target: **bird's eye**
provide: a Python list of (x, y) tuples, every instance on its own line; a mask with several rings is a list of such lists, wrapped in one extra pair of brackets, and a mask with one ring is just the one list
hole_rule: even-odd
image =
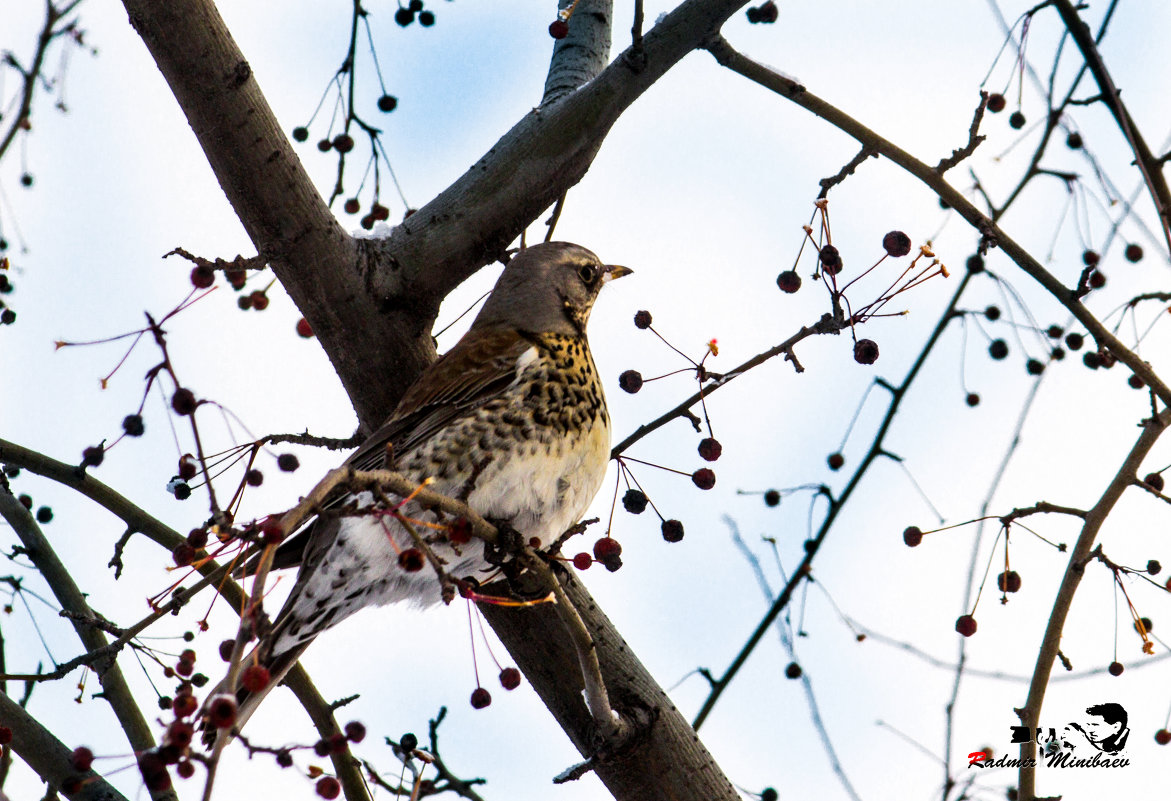
[(597, 268), (591, 264), (586, 264), (579, 267), (578, 274), (583, 283), (590, 285), (595, 281), (598, 273)]

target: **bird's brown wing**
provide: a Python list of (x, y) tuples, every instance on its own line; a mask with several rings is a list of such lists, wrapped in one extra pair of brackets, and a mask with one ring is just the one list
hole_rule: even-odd
[[(388, 444), (393, 454), (403, 454), (428, 439), (455, 419), (472, 411), (501, 394), (517, 378), (517, 363), (523, 353), (535, 344), (525, 335), (509, 329), (483, 332), (470, 331), (450, 350), (429, 367), (406, 393), (388, 420), (347, 459), (345, 463), (360, 471), (387, 468)], [(277, 570), (298, 566), (307, 555), (327, 546), (337, 532), (337, 525), (326, 525), (319, 519), (294, 536), (285, 540), (276, 550), (272, 569)], [(255, 559), (244, 568), (247, 573), (255, 569)], [(333, 503), (340, 503), (346, 496), (340, 493)]]

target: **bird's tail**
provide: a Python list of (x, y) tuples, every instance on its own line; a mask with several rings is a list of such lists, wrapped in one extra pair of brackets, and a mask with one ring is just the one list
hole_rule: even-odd
[[(259, 645), (242, 658), (235, 692), (228, 686), (226, 677), (207, 696), (202, 710), (203, 722), (203, 744), (210, 748), (214, 743), (219, 729), (226, 729), (230, 732), (239, 732), (271, 691), (282, 682), (311, 642), (312, 638), (274, 656), (263, 657), (264, 644)], [(229, 700), (234, 696), (235, 705)]]

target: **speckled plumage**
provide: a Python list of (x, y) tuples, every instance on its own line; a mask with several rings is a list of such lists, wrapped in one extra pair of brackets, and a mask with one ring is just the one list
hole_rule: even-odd
[[(420, 483), (430, 477), (432, 490), (465, 501), (485, 517), (505, 522), (524, 536), (548, 544), (580, 519), (601, 484), (609, 458), (610, 425), (602, 388), (584, 331), (596, 295), (607, 281), (630, 272), (626, 268), (605, 266), (588, 250), (565, 242), (530, 246), (510, 262), (468, 333), (409, 389), (388, 421), (347, 461), (357, 469), (385, 468), (388, 453), (393, 454), (392, 468)], [(398, 565), (398, 552), (414, 544), (398, 522), (384, 515), (321, 517), (310, 530), (297, 580), (270, 633), (258, 647), (259, 658), (269, 665), (273, 687), (318, 634), (361, 608), (404, 600), (427, 606), (440, 600), (441, 585), (431, 565), (412, 573)], [(451, 576), (484, 578), (490, 569), (484, 559), (482, 543), (476, 539), (458, 548), (442, 540), (431, 545)], [(433, 521), (433, 514), (410, 502), (400, 510), (408, 517)], [(248, 698), (240, 713), (241, 724), (264, 694)], [(359, 507), (370, 505), (368, 497), (357, 499)]]

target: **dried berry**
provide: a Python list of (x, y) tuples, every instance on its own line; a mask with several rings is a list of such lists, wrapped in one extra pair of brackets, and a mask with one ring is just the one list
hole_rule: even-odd
[(819, 252), (819, 258), (823, 271), (831, 275), (836, 275), (841, 269), (843, 265), (838, 249), (832, 245), (824, 245)]
[(268, 687), (271, 679), (269, 670), (261, 664), (253, 664), (244, 669), (241, 674), (241, 685), (250, 692), (257, 693)]
[(378, 98), (377, 105), (378, 109), (384, 113), (388, 113), (395, 110), (398, 102), (396, 97), (388, 94), (383, 94)]
[(46, 524), (52, 521), (54, 516), (53, 510), (48, 506), (42, 506), (37, 509), (35, 516), (37, 523)]
[(122, 422), (123, 429), (127, 435), (134, 437), (142, 436), (144, 432), (144, 425), (143, 418), (138, 414), (126, 415)]
[(104, 447), (101, 445), (86, 447), (82, 453), (82, 466), (91, 466), (95, 467), (101, 465), (104, 459)]
[(1090, 275), (1087, 283), (1091, 289), (1102, 289), (1106, 284), (1107, 280), (1105, 274), (1098, 270), (1094, 270)]
[(1067, 137), (1066, 141), (1067, 147), (1074, 150), (1081, 149), (1084, 143), (1081, 134), (1077, 132), (1071, 132)]
[(1019, 575), (1016, 571), (1004, 571), (997, 575), (997, 586), (1000, 591), (1006, 593), (1015, 593), (1019, 591), (1021, 587), (1021, 579)]
[(643, 387), (643, 379), (640, 373), (634, 370), (627, 370), (619, 375), (619, 386), (625, 391), (632, 394), (636, 393)]
[(844, 465), (845, 462), (843, 453), (836, 452), (831, 454), (827, 458), (827, 464), (831, 470), (836, 471), (840, 470)]
[(360, 721), (350, 721), (345, 725), (344, 730), (345, 736), (348, 741), (354, 743), (358, 743), (362, 742), (366, 735), (366, 728)]
[(1124, 665), (1117, 661), (1112, 661), (1108, 667), (1108, 671), (1111, 675), (1116, 677), (1121, 675), (1124, 671)]
[(991, 358), (995, 360), (1002, 360), (1006, 358), (1009, 352), (1009, 349), (1006, 341), (1002, 339), (996, 339), (990, 343), (988, 351)]
[(764, 494), (764, 501), (766, 506), (773, 507), (777, 506), (781, 501), (781, 497), (780, 492), (774, 489), (769, 489)]
[(901, 231), (890, 231), (885, 235), (882, 241), (883, 247), (887, 254), (893, 257), (901, 257), (907, 255), (910, 251), (912, 243), (908, 235)]
[(270, 301), (266, 293), (261, 290), (256, 290), (248, 296), (250, 299), (252, 308), (258, 311), (264, 311), (268, 306)]
[(593, 554), (596, 561), (602, 564), (611, 572), (618, 570), (623, 565), (620, 557), (622, 550), (621, 544), (607, 535), (597, 540), (593, 547)]
[(966, 395), (965, 401), (969, 407), (974, 407), (979, 405), (981, 399), (979, 394), (972, 392)]
[(593, 562), (592, 558), (589, 553), (582, 552), (575, 555), (572, 560), (573, 566), (579, 570), (588, 569)]
[(802, 280), (798, 273), (794, 270), (788, 270), (780, 273), (777, 277), (776, 281), (779, 288), (784, 292), (790, 294), (797, 292), (801, 286)]
[(164, 760), (160, 754), (154, 751), (147, 751), (138, 756), (138, 767), (148, 790), (155, 792), (163, 792), (171, 787), (171, 780)]
[(645, 310), (638, 310), (634, 317), (634, 324), (636, 328), (642, 329), (646, 329), (650, 327), (652, 323), (652, 316), (650, 312)]
[(684, 527), (680, 520), (673, 519), (662, 521), (661, 528), (661, 533), (664, 540), (670, 543), (675, 543), (681, 541), (684, 535)]
[(70, 757), (70, 765), (74, 771), (83, 772), (90, 770), (94, 759), (94, 755), (91, 749), (84, 746), (74, 749)]
[(340, 782), (336, 778), (329, 776), (324, 776), (317, 781), (316, 786), (316, 791), (319, 796), (326, 799), (335, 799), (339, 797), (341, 790)]
[(1084, 265), (1089, 266), (1094, 266), (1098, 264), (1100, 260), (1100, 256), (1096, 251), (1089, 249), (1082, 252), (1082, 260)]
[(1026, 363), (1026, 369), (1029, 375), (1038, 376), (1045, 370), (1045, 366), (1041, 361), (1031, 358)]
[(257, 487), (262, 485), (263, 481), (263, 473), (257, 469), (249, 469), (245, 475), (245, 481), (250, 486)]
[(966, 265), (967, 269), (970, 273), (977, 274), (983, 272), (985, 269), (985, 265), (983, 257), (978, 254), (974, 254), (967, 258)]
[(698, 448), (699, 455), (706, 461), (714, 461), (718, 460), (722, 453), (722, 445), (715, 439), (711, 437), (707, 437), (700, 441)]
[(631, 488), (623, 495), (622, 504), (625, 510), (632, 514), (640, 514), (645, 511), (648, 503), (648, 497), (640, 490)]
[(408, 572), (417, 572), (425, 566), (425, 557), (421, 550), (414, 548), (410, 548), (401, 552), (398, 559), (399, 565), (402, 569)]
[(210, 287), (214, 284), (215, 278), (215, 273), (211, 268), (205, 265), (199, 265), (192, 269), (190, 276), (191, 283), (198, 289), (205, 289)]
[(175, 392), (172, 398), (171, 403), (172, 408), (179, 416), (187, 416), (192, 414), (196, 408), (196, 400), (192, 391), (185, 388), (179, 388)]
[(803, 672), (799, 664), (795, 662), (790, 662), (785, 669), (785, 676), (789, 679), (794, 680), (800, 678)]
[(433, 13), (429, 11), (422, 11), (418, 16), (419, 23), (424, 27), (431, 27), (435, 21), (435, 17)]
[(507, 667), (502, 670), (499, 675), (499, 679), (501, 684), (505, 689), (510, 691), (517, 688), (521, 681), (521, 675), (519, 670), (514, 667)]
[(1145, 382), (1141, 377), (1136, 374), (1133, 374), (1128, 377), (1127, 382), (1130, 387), (1134, 389), (1143, 389), (1145, 386)]
[(1163, 476), (1159, 473), (1155, 473), (1154, 472), (1146, 475), (1143, 480), (1146, 485), (1157, 491), (1161, 492), (1163, 489), (1165, 484)]
[(299, 460), (293, 453), (283, 453), (278, 456), (277, 460), (278, 468), (284, 472), (293, 472), (299, 468)]
[(1151, 575), (1157, 575), (1161, 570), (1161, 563), (1158, 561), (1153, 559), (1148, 561), (1146, 568), (1146, 572)]
[(307, 140), (309, 135), (308, 127), (298, 126), (293, 129), (292, 134), (293, 139), (298, 142), (303, 142)]
[(709, 468), (701, 468), (692, 473), (692, 481), (700, 490), (709, 490), (714, 487), (716, 480), (714, 472)]
[(282, 768), (287, 768), (293, 766), (293, 759), (291, 753), (287, 750), (282, 749), (276, 753), (275, 758), (278, 765)]
[(219, 646), (219, 654), (224, 662), (229, 662), (235, 646), (235, 639), (224, 639)]
[(857, 363), (867, 365), (875, 363), (879, 356), (879, 348), (876, 342), (870, 339), (863, 339), (857, 341), (854, 345), (854, 358)]
[(471, 706), (477, 710), (482, 709), (490, 705), (491, 701), (491, 695), (484, 687), (478, 687), (471, 695), (470, 700)]
[(194, 560), (196, 551), (192, 546), (185, 542), (176, 546), (172, 551), (172, 557), (176, 566), (181, 567), (185, 567), (191, 565)]
[(990, 321), (995, 321), (999, 319), (1001, 315), (1001, 311), (999, 307), (995, 305), (988, 305), (984, 311), (984, 316)]
[(1009, 125), (1014, 129), (1022, 129), (1026, 123), (1026, 118), (1022, 112), (1018, 110), (1012, 113), (1009, 118)]
[(418, 746), (418, 740), (415, 734), (409, 732), (402, 735), (399, 742), (399, 745), (402, 750), (408, 753), (414, 751)]
[(562, 19), (557, 19), (549, 25), (548, 31), (551, 37), (558, 40), (563, 39), (568, 35), (569, 30), (569, 26), (568, 22)]
[(396, 23), (403, 27), (410, 25), (414, 20), (415, 14), (407, 8), (400, 8), (395, 12), (394, 19)]
[(1154, 736), (1155, 741), (1160, 745), (1166, 745), (1171, 743), (1171, 731), (1164, 728), (1157, 731)]
[(1070, 350), (1077, 351), (1084, 345), (1084, 337), (1082, 334), (1075, 332), (1071, 332), (1065, 336), (1065, 344)]
[(955, 630), (963, 636), (968, 637), (972, 636), (977, 631), (977, 623), (975, 619), (972, 615), (966, 614), (958, 618), (955, 625)]
[(1142, 246), (1136, 243), (1129, 243), (1124, 250), (1124, 256), (1130, 263), (1137, 263), (1143, 258), (1144, 252)]
[(988, 97), (987, 108), (989, 112), (996, 113), (1000, 113), (1006, 108), (1007, 102), (1003, 94), (999, 93), (993, 93)]
[(360, 200), (355, 197), (346, 200), (343, 205), (344, 212), (348, 214), (356, 214), (361, 208)]
[(904, 530), (903, 535), (904, 543), (909, 547), (917, 547), (921, 542), (923, 537), (923, 533), (919, 527), (913, 526), (909, 526)]

